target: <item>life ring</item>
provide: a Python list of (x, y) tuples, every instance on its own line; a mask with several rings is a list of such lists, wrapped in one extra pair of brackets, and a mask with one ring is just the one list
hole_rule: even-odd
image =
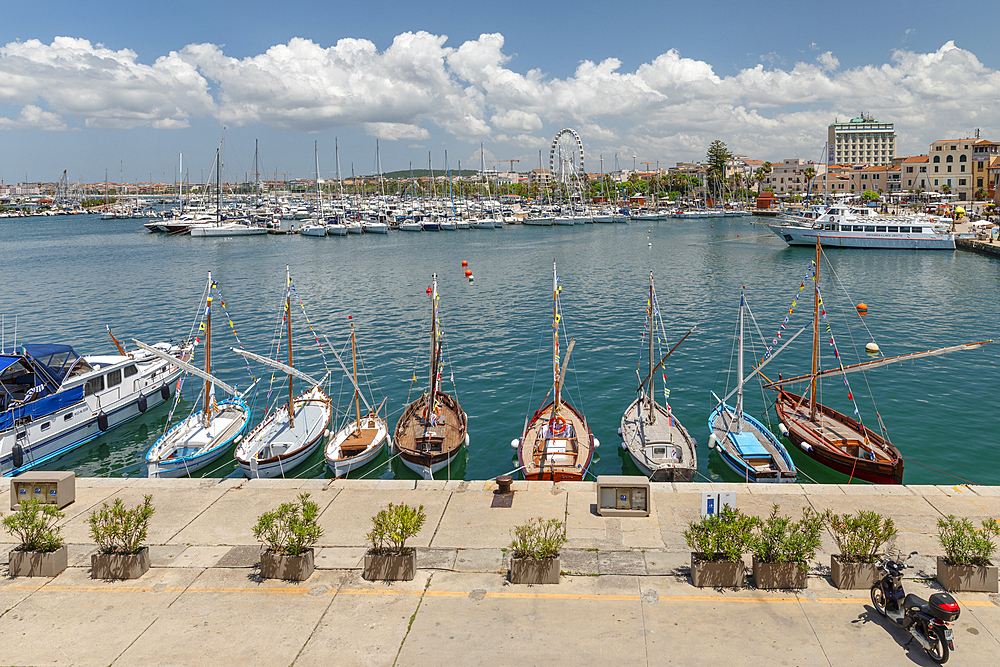
[(567, 430), (567, 424), (564, 418), (560, 415), (556, 414), (550, 421), (549, 428), (551, 434), (555, 436), (559, 437), (565, 434)]

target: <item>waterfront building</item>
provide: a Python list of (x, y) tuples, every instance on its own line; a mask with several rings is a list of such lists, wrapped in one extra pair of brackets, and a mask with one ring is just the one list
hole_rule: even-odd
[(995, 202), (1000, 203), (1000, 156), (996, 156), (991, 159), (988, 169), (989, 198), (994, 200)]
[(828, 165), (805, 160), (801, 158), (793, 159), (786, 159), (782, 162), (772, 164), (771, 172), (764, 181), (763, 187), (770, 187), (776, 195), (789, 194), (804, 194), (809, 191), (810, 183), (805, 174), (807, 168), (814, 168), (815, 176), (812, 181), (812, 187), (814, 192), (822, 181)]
[(991, 159), (1000, 153), (1000, 144), (978, 138), (938, 140), (930, 144), (930, 190), (955, 194), (959, 201), (973, 201), (978, 190), (988, 188), (988, 169)]
[(900, 177), (900, 186), (903, 191), (923, 191), (928, 189), (928, 175), (929, 155), (920, 155), (916, 156), (908, 157), (897, 160), (897, 163), (901, 170)]
[(855, 164), (886, 165), (891, 164), (895, 156), (895, 138), (894, 125), (862, 114), (859, 118), (855, 118), (846, 123), (836, 122), (828, 126), (828, 148), (831, 162), (842, 164)]
[(532, 169), (530, 175), (530, 183), (533, 185), (537, 185), (543, 188), (551, 186), (552, 180), (551, 172), (547, 169)]

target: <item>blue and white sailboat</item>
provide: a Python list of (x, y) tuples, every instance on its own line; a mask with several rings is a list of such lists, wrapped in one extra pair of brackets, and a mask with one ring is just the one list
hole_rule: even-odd
[[(128, 353), (115, 341), (119, 354), (81, 356), (68, 344), (27, 344), (0, 351), (0, 476), (15, 475), (45, 463), (95, 438), (170, 398), (173, 384), (182, 372), (156, 355), (142, 350)], [(194, 347), (193, 341), (184, 341), (179, 346), (161, 342), (152, 347), (162, 358), (189, 359)]]
[[(745, 297), (741, 290), (738, 331), (737, 387), (721, 400), (708, 418), (709, 437), (708, 444), (710, 449), (715, 448), (726, 464), (747, 482), (780, 483), (793, 483), (797, 481), (797, 472), (791, 457), (779, 439), (762, 423), (750, 415), (744, 413), (743, 398), (743, 388), (746, 382), (755, 375), (782, 350), (775, 352), (748, 377), (744, 379), (744, 313), (747, 307)], [(735, 408), (725, 403), (734, 392), (737, 398)], [(792, 342), (801, 330), (788, 340), (785, 346)]]

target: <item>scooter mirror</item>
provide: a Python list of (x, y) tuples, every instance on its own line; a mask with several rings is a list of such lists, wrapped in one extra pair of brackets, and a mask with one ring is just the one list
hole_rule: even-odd
[(916, 551), (912, 551), (909, 555), (912, 557), (918, 555), (918, 552)]

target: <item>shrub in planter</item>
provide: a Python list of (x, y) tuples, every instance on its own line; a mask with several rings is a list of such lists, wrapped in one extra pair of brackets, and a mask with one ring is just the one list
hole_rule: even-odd
[(951, 515), (938, 520), (940, 542), (946, 556), (937, 558), (937, 577), (942, 586), (948, 591), (969, 591), (998, 592), (998, 569), (990, 560), (997, 547), (993, 539), (1000, 533), (1000, 525), (995, 519), (989, 518), (982, 521), (982, 530), (978, 531), (970, 520), (966, 518), (959, 519)]
[(706, 516), (698, 522), (691, 522), (684, 534), (687, 545), (692, 549), (691, 560), (691, 576), (693, 585), (697, 587), (743, 587), (745, 570), (743, 556), (749, 549), (753, 536), (753, 530), (759, 519), (745, 515), (737, 509), (725, 505), (719, 513)]
[(36, 499), (28, 499), (20, 502), (20, 509), (15, 513), (3, 518), (2, 523), (8, 532), (20, 541), (20, 545), (9, 553), (9, 572), (11, 576), (56, 576), (66, 568), (68, 562), (67, 549), (60, 534), (61, 528), (55, 523), (65, 515), (55, 505), (45, 504)]
[(298, 501), (282, 503), (277, 509), (261, 514), (252, 530), (254, 535), (264, 545), (264, 551), (261, 555), (261, 575), (265, 578), (283, 579), (301, 581), (310, 577), (315, 567), (314, 546), (323, 533), (322, 527), (318, 525), (319, 505), (310, 499), (310, 493), (303, 493), (298, 496)]
[(835, 586), (840, 589), (868, 589), (879, 577), (875, 562), (884, 545), (898, 533), (891, 518), (884, 517), (873, 511), (860, 510), (854, 514), (835, 515), (828, 510), (824, 515), (824, 521), (831, 531), (839, 553), (831, 555), (831, 577)]
[(516, 584), (559, 584), (560, 567), (559, 552), (567, 540), (564, 522), (554, 519), (535, 518), (522, 525), (515, 527), (511, 532), (513, 540), (510, 545), (511, 560), (510, 581)]
[(770, 515), (756, 525), (751, 548), (753, 555), (754, 578), (758, 588), (805, 588), (807, 584), (808, 561), (814, 557), (821, 543), (821, 533), (825, 518), (808, 507), (803, 508), (803, 517), (794, 523), (791, 518), (778, 515), (779, 506), (774, 504)]
[(106, 501), (88, 517), (91, 535), (98, 544), (100, 553), (92, 555), (91, 577), (95, 579), (131, 579), (141, 577), (149, 568), (149, 550), (144, 544), (147, 536), (149, 522), (156, 509), (151, 504), (152, 495), (145, 495), (143, 502), (132, 508), (127, 508), (119, 497), (110, 506)]
[(405, 541), (418, 533), (426, 519), (425, 506), (413, 507), (403, 504), (390, 503), (388, 507), (372, 517), (373, 529), (365, 537), (372, 544), (365, 556), (364, 579), (389, 581), (394, 580), (410, 581), (415, 577), (415, 550), (405, 546)]

